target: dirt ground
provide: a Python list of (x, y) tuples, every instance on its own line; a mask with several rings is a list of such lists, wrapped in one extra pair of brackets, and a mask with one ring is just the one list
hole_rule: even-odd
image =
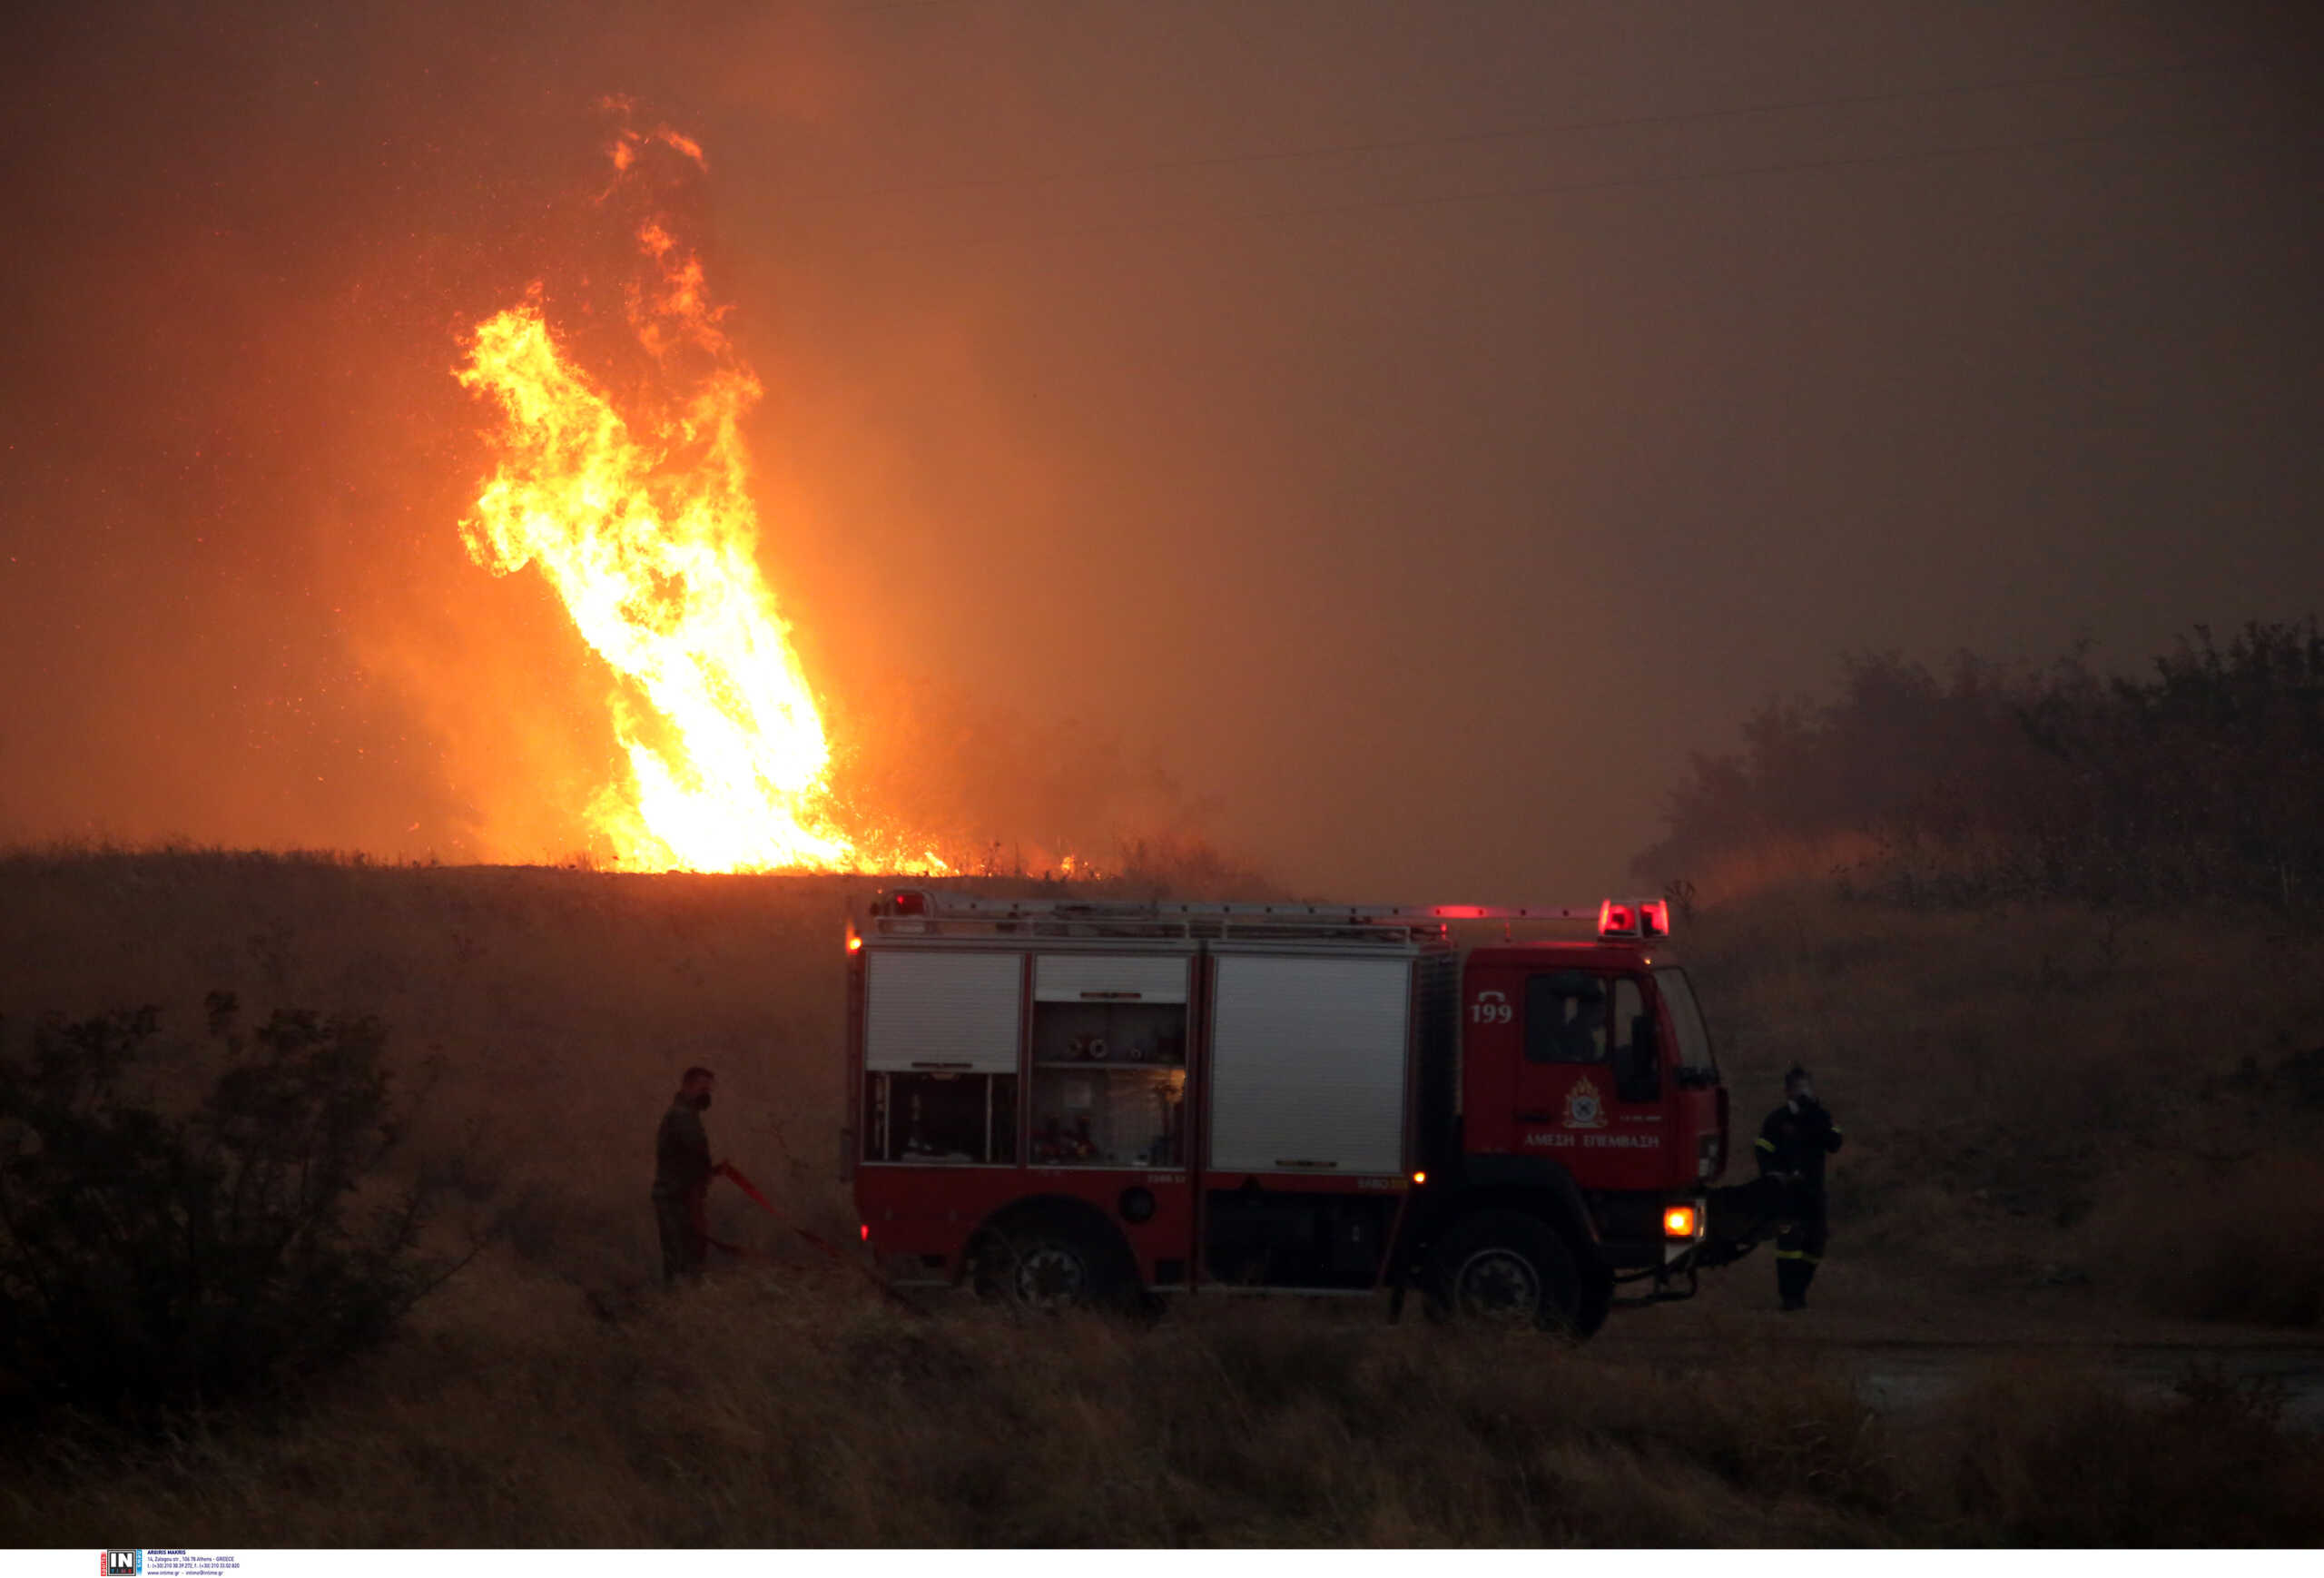
[(1989, 1288), (1981, 1293), (1894, 1265), (1850, 1260), (1845, 1242), (1835, 1241), (1806, 1312), (1778, 1310), (1767, 1249), (1703, 1277), (1696, 1299), (1615, 1312), (1590, 1351), (1613, 1360), (1711, 1366), (1741, 1352), (1760, 1364), (1833, 1365), (1856, 1376), (1866, 1405), (1903, 1421), (1945, 1402), (1964, 1385), (1997, 1370), (2049, 1369), (2103, 1377), (2140, 1399), (2161, 1399), (2189, 1376), (2211, 1374), (2237, 1383), (2281, 1387), (2282, 1418), (2288, 1427), (2324, 1433), (2324, 1332), (2162, 1317), (2109, 1300), (2085, 1285), (2028, 1293)]

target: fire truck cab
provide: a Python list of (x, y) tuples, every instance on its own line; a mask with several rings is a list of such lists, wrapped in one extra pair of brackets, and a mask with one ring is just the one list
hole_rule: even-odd
[[(1669, 948), (1667, 910), (1651, 902), (1518, 910), (1009, 900), (910, 888), (881, 894), (862, 931), (849, 928), (849, 1165), (865, 1241), (896, 1283), (971, 1281), (980, 1292), (1043, 1306), (1266, 1291), (1364, 1297), (1421, 1289), (1433, 1313), (1535, 1324), (1587, 1336), (1616, 1304), (1682, 1297), (1727, 1248), (1706, 1238), (1709, 1195), (1727, 1158), (1727, 1099), (1692, 989)], [(1455, 944), (1455, 923), (1596, 918), (1596, 934), (1579, 941)]]

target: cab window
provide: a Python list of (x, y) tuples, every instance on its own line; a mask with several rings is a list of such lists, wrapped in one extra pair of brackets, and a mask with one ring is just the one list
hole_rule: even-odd
[(1524, 1056), (1531, 1063), (1601, 1064), (1608, 1059), (1607, 997), (1605, 981), (1585, 972), (1571, 971), (1531, 975), (1526, 981)]
[(1610, 1031), (1613, 1038), (1611, 1057), (1620, 1100), (1631, 1102), (1655, 1101), (1659, 1094), (1659, 1050), (1655, 1028), (1640, 980), (1623, 976), (1613, 981)]

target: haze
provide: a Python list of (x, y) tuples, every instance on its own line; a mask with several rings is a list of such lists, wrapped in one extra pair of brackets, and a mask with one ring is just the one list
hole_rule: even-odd
[(487, 468), (483, 413), (452, 380), (461, 333), (542, 279), (590, 269), (602, 95), (624, 94), (707, 149), (708, 266), (769, 396), (753, 419), (766, 569), (841, 735), (892, 803), (950, 810), (990, 835), (1077, 842), (1191, 827), (1300, 889), (1424, 900), (1564, 898), (1617, 887), (1689, 752), (1722, 746), (1754, 704), (1821, 684), (1844, 648), (2046, 658), (2083, 636), (2127, 665), (2191, 623), (2298, 616), (2321, 602), (2317, 41), (2300, 9), (2210, 5), (1403, 5), (1213, 0), (924, 0), (924, 4), (459, 6), (86, 6), (11, 21), (0, 536), (0, 835), (318, 846), (453, 860), (554, 860), (580, 846), (579, 811), (613, 766), (603, 678), (537, 578), (493, 579), (466, 558), (456, 528)]

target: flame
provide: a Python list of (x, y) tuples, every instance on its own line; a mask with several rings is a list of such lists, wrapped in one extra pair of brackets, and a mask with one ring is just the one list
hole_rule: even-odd
[[(470, 557), (500, 576), (536, 567), (560, 596), (578, 632), (619, 679), (609, 706), (630, 773), (598, 794), (586, 814), (625, 869), (842, 869), (861, 863), (855, 842), (834, 820), (828, 778), (832, 757), (818, 708), (758, 560), (759, 528), (740, 423), (763, 390), (725, 335), (698, 256), (659, 218), (635, 232), (646, 277), (629, 295), (628, 326), (671, 388), (668, 399), (623, 411), (550, 330), (539, 284), (521, 301), (477, 325), (457, 376), (466, 388), (497, 403), (497, 468), (460, 529)], [(701, 165), (700, 145), (666, 128), (647, 134), (624, 129), (610, 150), (616, 184), (628, 178), (643, 148), (657, 142)]]

